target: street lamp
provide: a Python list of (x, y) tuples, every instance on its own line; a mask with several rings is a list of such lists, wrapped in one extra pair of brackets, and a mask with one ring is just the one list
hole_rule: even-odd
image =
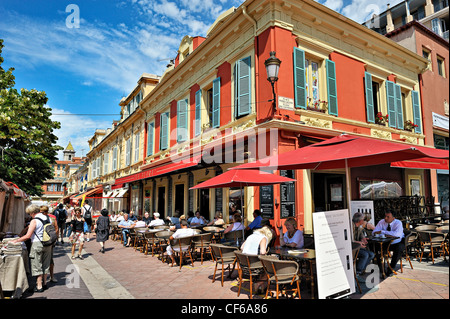
[(267, 76), (267, 80), (271, 83), (273, 95), (273, 102), (274, 110), (276, 110), (276, 96), (274, 87), (274, 83), (278, 80), (278, 74), (281, 62), (281, 60), (276, 57), (276, 53), (275, 51), (271, 51), (270, 53), (270, 57), (264, 62), (266, 69)]

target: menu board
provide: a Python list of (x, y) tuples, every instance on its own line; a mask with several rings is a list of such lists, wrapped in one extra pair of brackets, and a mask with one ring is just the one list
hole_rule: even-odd
[[(280, 184), (280, 206), (281, 210), (280, 214), (280, 218), (295, 217), (295, 182), (288, 182)], [(280, 170), (280, 176), (282, 176), (294, 179), (294, 170)]]
[(315, 246), (318, 289), (319, 299), (330, 299), (341, 298), (355, 292), (355, 286), (353, 266), (352, 244), (351, 231), (349, 216), (349, 210), (339, 210), (313, 213), (314, 242)]
[(260, 209), (262, 218), (269, 219), (273, 219), (274, 217), (274, 208), (273, 189), (273, 185), (268, 185), (264, 186), (260, 186)]

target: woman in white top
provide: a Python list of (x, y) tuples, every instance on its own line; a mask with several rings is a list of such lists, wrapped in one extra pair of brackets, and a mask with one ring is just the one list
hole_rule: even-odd
[(273, 233), (270, 227), (270, 222), (267, 220), (262, 220), (261, 222), (262, 228), (257, 229), (249, 236), (247, 238), (243, 244), (242, 243), (241, 249), (244, 254), (257, 255), (259, 254), (264, 256), (267, 252), (267, 248), (271, 241), (273, 237)]
[(30, 223), (27, 233), (23, 236), (12, 241), (14, 243), (23, 242), (31, 238), (32, 244), (30, 252), (31, 268), (32, 276), (37, 276), (36, 285), (34, 289), (35, 292), (43, 292), (46, 285), (47, 274), (49, 274), (52, 251), (52, 246), (43, 246), (41, 242), (44, 230), (43, 227), (43, 223), (39, 220), (34, 218), (39, 218), (45, 221), (50, 219), (40, 212), (40, 208), (36, 205), (31, 205), (26, 208), (26, 212), (33, 218)]
[(297, 229), (297, 223), (293, 217), (289, 217), (285, 222), (285, 226), (287, 231), (283, 234), (282, 231), (282, 227), (279, 228), (280, 232), (280, 242), (281, 246), (291, 247), (294, 248), (303, 248), (304, 244), (303, 232)]
[(228, 233), (229, 232), (241, 230), (244, 230), (244, 226), (242, 223), (242, 218), (240, 214), (239, 213), (235, 213), (233, 216), (233, 223), (226, 228), (224, 232), (224, 234)]

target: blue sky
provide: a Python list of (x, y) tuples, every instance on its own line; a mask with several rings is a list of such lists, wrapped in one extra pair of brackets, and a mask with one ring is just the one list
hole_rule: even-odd
[[(168, 61), (158, 61), (175, 57), (181, 40), (186, 35), (205, 36), (208, 28), (220, 14), (233, 6), (238, 7), (244, 0), (0, 0), (0, 38), (4, 39), (3, 56), (5, 60), (3, 68), (15, 67), (16, 88), (38, 89), (46, 92), (49, 99), (48, 105), (53, 111), (53, 119), (61, 122), (62, 128), (55, 133), (59, 138), (58, 144), (65, 148), (70, 140), (79, 156), (86, 155), (88, 148), (88, 141), (96, 129), (104, 129), (111, 126), (113, 120), (118, 120), (120, 109), (119, 102), (122, 97), (128, 95), (135, 86), (142, 73), (161, 75)], [(401, 0), (320, 0), (319, 2), (358, 22), (363, 22), (374, 13), (385, 11), (387, 3), (394, 5)], [(74, 12), (65, 8), (73, 3), (79, 8), (80, 28), (69, 28), (66, 24), (66, 18)]]

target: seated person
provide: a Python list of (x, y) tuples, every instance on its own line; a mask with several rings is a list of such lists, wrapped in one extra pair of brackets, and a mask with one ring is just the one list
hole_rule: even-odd
[(130, 213), (128, 217), (128, 219), (134, 222), (137, 221), (137, 216), (135, 216), (134, 211), (130, 211)]
[(137, 216), (137, 222), (136, 220), (132, 227), (135, 228), (141, 228), (146, 227), (146, 225), (144, 221), (143, 221), (141, 216)]
[(235, 213), (233, 216), (233, 223), (231, 224), (225, 229), (224, 234), (225, 234), (229, 232), (241, 230), (244, 230), (244, 226), (242, 222), (242, 218), (240, 214), (239, 213)]
[[(179, 238), (188, 237), (196, 235), (196, 233), (194, 229), (190, 228), (188, 228), (188, 224), (186, 219), (181, 219), (180, 224), (181, 229), (176, 230), (176, 232), (170, 237), (170, 241), (171, 240)], [(173, 255), (173, 249), (169, 244), (166, 249), (167, 254), (171, 257), (172, 263), (172, 264), (176, 262), (175, 261)]]
[(149, 223), (149, 227), (151, 227), (165, 225), (164, 220), (160, 219), (160, 214), (158, 212), (154, 212), (153, 214), (153, 218), (155, 218)]
[(217, 211), (215, 216), (213, 220), (206, 225), (210, 226), (220, 226), (225, 224), (222, 213), (219, 211)]
[(191, 221), (190, 225), (193, 226), (205, 225), (207, 222), (205, 218), (204, 217), (200, 215), (200, 211), (198, 209), (195, 214), (195, 216)]
[(130, 220), (128, 218), (128, 214), (125, 213), (123, 216), (124, 218), (118, 225), (118, 227), (122, 229), (123, 241), (123, 245), (126, 247), (128, 247), (130, 243), (131, 239), (130, 234), (130, 230), (132, 227), (134, 223)]
[(399, 237), (390, 243), (390, 249), (393, 253), (391, 259), (390, 268), (387, 269), (386, 273), (387, 277), (393, 274), (391, 267), (394, 271), (397, 263), (401, 259), (405, 246), (402, 241), (402, 239), (404, 236), (403, 230), (403, 226), (401, 221), (396, 219), (392, 212), (386, 212), (384, 219), (380, 220), (373, 231), (372, 235), (383, 234), (387, 237)]
[(284, 225), (285, 225), (287, 231), (283, 234), (282, 231), (282, 227), (279, 228), (280, 232), (280, 245), (283, 246), (295, 248), (303, 248), (304, 244), (304, 241), (303, 232), (297, 229), (297, 223), (295, 219), (296, 218), (290, 217), (288, 218), (287, 218)]
[(262, 219), (261, 212), (260, 210), (256, 209), (253, 213), (254, 220), (245, 228), (245, 233), (247, 238), (251, 233), (252, 233), (254, 229), (260, 228), (261, 226), (260, 224)]
[(152, 219), (150, 217), (148, 212), (146, 211), (144, 214), (144, 218), (142, 219), (145, 223), (147, 227), (148, 226)]
[(356, 272), (358, 276), (364, 273), (367, 266), (372, 260), (374, 257), (374, 253), (367, 248), (367, 242), (368, 244), (367, 237), (365, 231), (367, 228), (367, 221), (364, 220), (364, 214), (358, 212), (353, 215), (352, 221), (353, 227), (353, 242), (358, 243), (361, 245), (356, 263)]
[(268, 220), (267, 221), (264, 226), (260, 228), (255, 230), (252, 235), (249, 236), (244, 242), (241, 247), (242, 252), (245, 254), (257, 255), (259, 254), (263, 255), (267, 253), (268, 246), (272, 239), (274, 235)]
[(188, 220), (187, 218), (188, 223), (189, 225), (194, 217), (194, 213), (193, 211), (189, 211), (188, 214)]

